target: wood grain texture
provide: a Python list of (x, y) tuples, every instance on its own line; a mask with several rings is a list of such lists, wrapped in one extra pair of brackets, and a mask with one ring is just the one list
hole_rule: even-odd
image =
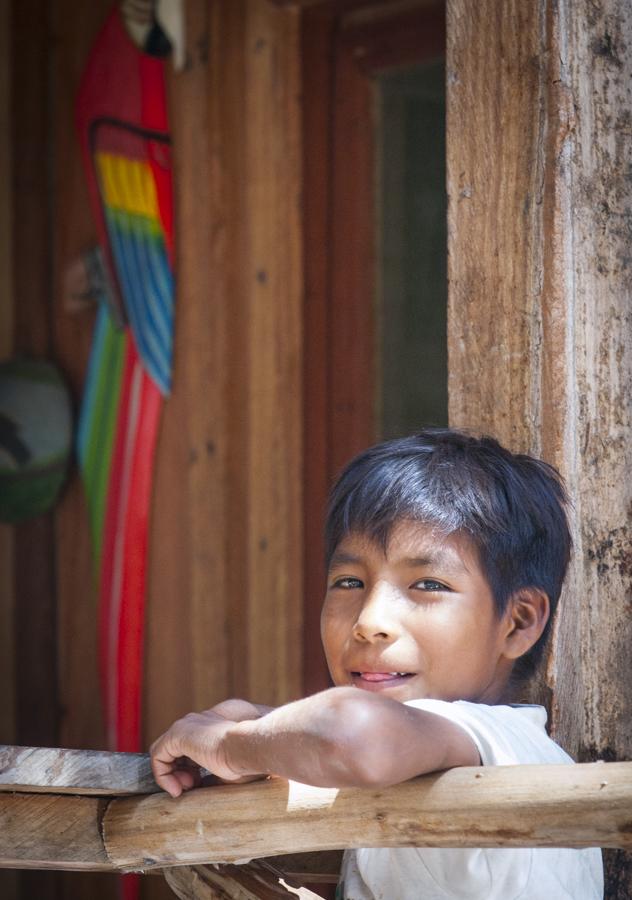
[(0, 745), (0, 791), (6, 791), (112, 795), (150, 793), (160, 791), (153, 778), (148, 754), (116, 753), (104, 751), (24, 747)]
[[(554, 682), (570, 693), (565, 662), (578, 646), (573, 619), (579, 619), (583, 696), (573, 711), (560, 701), (557, 716), (560, 730), (570, 732), (580, 711), (585, 716), (578, 752), (582, 758), (626, 759), (632, 757), (632, 626), (630, 607), (632, 595), (632, 456), (632, 298), (629, 224), (632, 214), (629, 162), (632, 152), (632, 12), (627, 2), (610, 0), (596, 9), (589, 3), (565, 4), (560, 24), (564, 83), (569, 94), (560, 161), (561, 223), (564, 239), (564, 256), (560, 245), (559, 261), (564, 271), (567, 303), (563, 338), (573, 347), (563, 382), (554, 366), (543, 389), (553, 401), (552, 418), (557, 418), (555, 408), (566, 411), (556, 456), (571, 485), (577, 512), (576, 587), (558, 627), (553, 673)], [(548, 358), (554, 361), (557, 346), (552, 333)]]
[(221, 163), (221, 225), (225, 243), (224, 270), (226, 293), (226, 351), (229, 368), (227, 376), (227, 439), (231, 447), (227, 462), (227, 508), (230, 512), (225, 542), (227, 557), (227, 594), (232, 599), (226, 625), (230, 638), (230, 674), (231, 692), (236, 696), (248, 696), (250, 689), (250, 675), (248, 613), (248, 597), (251, 573), (246, 563), (249, 528), (248, 492), (249, 488), (248, 472), (250, 423), (248, 411), (250, 358), (247, 338), (249, 327), (249, 311), (246, 297), (249, 280), (247, 227), (248, 219), (246, 165), (247, 149), (245, 119), (247, 76), (245, 61), (248, 6), (244, 0), (233, 3), (224, 2), (217, 7), (221, 20), (215, 25), (217, 66), (211, 88), (213, 106), (218, 110), (217, 160)]
[(100, 831), (100, 824), (105, 802), (98, 798), (16, 793), (0, 795), (0, 866), (24, 869), (48, 869), (109, 871), (113, 868), (105, 852)]
[(266, 871), (302, 872), (301, 859), (286, 855), (318, 851), (361, 846), (494, 847), (600, 846), (632, 849), (632, 763), (590, 763), (571, 766), (524, 766), (461, 768), (418, 778), (386, 789), (322, 789), (274, 778), (249, 784), (196, 789), (175, 801), (164, 794), (111, 799), (53, 794), (0, 793), (0, 866), (95, 870), (147, 871), (171, 866), (242, 862), (258, 858)]
[[(111, 4), (104, 0), (93, 3), (78, 15), (75, 0), (54, 0), (50, 4), (53, 35), (50, 82), (55, 111), (51, 141), (51, 163), (55, 225), (50, 238), (53, 256), (52, 276), (53, 296), (51, 330), (56, 358), (70, 386), (76, 410), (79, 406), (91, 343), (94, 308), (71, 314), (64, 306), (64, 279), (67, 268), (86, 248), (96, 244), (96, 234), (88, 200), (88, 193), (75, 126), (75, 100), (80, 79), (94, 40)], [(57, 712), (59, 724), (59, 743), (63, 746), (95, 749), (105, 746), (98, 679), (97, 626), (97, 601), (91, 545), (84, 491), (77, 469), (73, 468), (69, 482), (55, 513), (55, 548), (54, 567), (57, 598), (57, 661), (60, 708)], [(21, 743), (46, 744), (41, 739)]]
[[(448, 115), (450, 416), (452, 424), (489, 430), (515, 450), (529, 450), (555, 464), (566, 478), (572, 499), (575, 552), (554, 633), (548, 669), (537, 694), (548, 699), (555, 738), (581, 759), (629, 759), (632, 755), (632, 647), (630, 530), (632, 526), (632, 486), (629, 476), (632, 460), (632, 309), (628, 223), (632, 214), (629, 161), (632, 150), (632, 13), (624, 0), (519, 3), (490, 0), (475, 4), (448, 0)], [(607, 895), (618, 898), (632, 893), (632, 860), (619, 860), (607, 877)]]
[[(303, 222), (304, 260), (303, 362), (304, 454), (303, 492), (304, 512), (304, 564), (303, 599), (304, 635), (319, 635), (320, 618), (326, 574), (322, 549), (324, 520), (332, 473), (329, 459), (331, 447), (328, 431), (331, 372), (327, 361), (331, 324), (330, 295), (332, 243), (330, 239), (331, 218), (332, 140), (332, 118), (331, 111), (335, 66), (335, 59), (332, 49), (336, 28), (336, 18), (329, 4), (304, 11), (301, 18), (301, 32), (304, 212)], [(320, 641), (304, 639), (303, 670), (303, 690), (309, 695), (330, 685), (328, 669)]]
[[(550, 674), (554, 690), (553, 724), (560, 735), (569, 737), (580, 759), (628, 759), (632, 758), (632, 524), (632, 342), (632, 304), (630, 234), (632, 203), (629, 163), (632, 151), (632, 10), (626, 0), (609, 0), (596, 6), (584, 0), (577, 5), (566, 1), (559, 10), (560, 80), (565, 89), (561, 99), (558, 201), (549, 214), (557, 224), (556, 249), (550, 256), (551, 281), (560, 284), (558, 309), (565, 311), (556, 332), (554, 320), (550, 325), (547, 358), (553, 364), (543, 370), (543, 431), (552, 435), (551, 454), (569, 480), (576, 507), (576, 557), (562, 615), (557, 627)], [(632, 895), (632, 854), (606, 852), (606, 894), (610, 900), (622, 900)], [(561, 341), (573, 349), (564, 371), (560, 371)]]
[(301, 431), (300, 358), (302, 292), (299, 229), (299, 168), (296, 11), (276, 10), (264, 0), (190, 4), (187, 13), (187, 66), (169, 79), (175, 161), (177, 280), (174, 390), (166, 406), (158, 452), (148, 608), (145, 731), (148, 741), (189, 708), (205, 708), (233, 694), (275, 704), (300, 694), (299, 648), (301, 613), (300, 443)]
[(532, 269), (541, 231), (539, 224), (542, 170), (539, 110), (544, 76), (537, 64), (544, 52), (544, 37), (540, 29), (542, 2), (525, 4), (515, 0), (485, 0), (474, 5), (457, 0), (449, 0), (447, 7), (447, 170), (449, 205), (449, 376), (450, 418), (452, 425), (487, 429), (514, 448), (530, 448), (530, 425), (535, 415), (530, 373), (536, 359), (538, 294), (534, 290)]
[(226, 627), (229, 605), (225, 581), (226, 501), (225, 470), (228, 448), (225, 399), (226, 387), (225, 325), (226, 301), (224, 286), (222, 212), (217, 169), (218, 116), (210, 97), (216, 77), (217, 5), (191, 1), (186, 9), (187, 63), (183, 71), (174, 75), (168, 64), (170, 124), (173, 144), (176, 264), (175, 347), (173, 389), (165, 404), (157, 455), (151, 528), (144, 698), (144, 731), (148, 742), (188, 709), (207, 707), (229, 694), (230, 647)]
[[(48, 111), (48, 81), (50, 54), (50, 21), (47, 9), (35, 0), (12, 5), (12, 85), (20, 85), (19, 94), (13, 89), (11, 98), (12, 168), (12, 224), (14, 353), (39, 358), (51, 358), (51, 245), (52, 216), (50, 172), (44, 162), (43, 148), (47, 146), (50, 135)], [(16, 702), (16, 740), (25, 743), (55, 744), (57, 738), (58, 706), (56, 675), (56, 596), (53, 571), (54, 545), (53, 515), (48, 513), (14, 527), (14, 645)], [(38, 29), (31, 27), (34, 20), (38, 21)]]
[(490, 846), (611, 846), (632, 849), (632, 835), (629, 824), (632, 811), (632, 763), (595, 763), (575, 766), (533, 766), (457, 769), (418, 779), (383, 790), (319, 789), (277, 779), (237, 787), (223, 786), (192, 791), (176, 801), (160, 795), (111, 801), (103, 819), (103, 834), (108, 855), (117, 868), (147, 870), (168, 865), (228, 862), (286, 853), (363, 846)]
[(448, 6), (448, 173), (450, 204), (450, 413), (453, 424), (490, 430), (512, 447), (540, 454), (559, 467), (568, 481), (575, 508), (576, 558), (563, 603), (548, 680), (554, 689), (553, 726), (559, 740), (582, 757), (628, 758), (632, 752), (632, 689), (617, 674), (631, 669), (631, 622), (627, 610), (632, 574), (629, 563), (630, 483), (625, 475), (632, 461), (629, 436), (632, 411), (632, 353), (628, 242), (622, 225), (632, 208), (626, 164), (631, 148), (629, 122), (632, 112), (630, 89), (632, 17), (626, 4), (610, 0), (596, 9), (590, 4), (514, 4), (487, 0), (475, 7), (452, 0)]
[(302, 548), (301, 487), (302, 462), (302, 283), (300, 198), (301, 166), (299, 100), (299, 35), (297, 10), (278, 10), (265, 0), (248, 0), (245, 39), (245, 160), (247, 209), (244, 264), (247, 331), (243, 338), (248, 357), (248, 442), (247, 487), (248, 544), (244, 549), (248, 575), (247, 608), (249, 696), (256, 701), (276, 705), (301, 695)]

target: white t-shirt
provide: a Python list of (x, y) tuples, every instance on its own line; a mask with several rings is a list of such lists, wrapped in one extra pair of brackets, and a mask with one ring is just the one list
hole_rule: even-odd
[[(345, 853), (340, 884), (337, 895), (345, 900), (445, 900), (452, 897), (461, 900), (603, 900), (603, 871), (600, 848), (582, 850), (538, 848), (528, 849), (500, 848), (486, 849), (376, 848), (352, 850)], [(463, 701), (413, 700), (407, 704), (443, 716), (458, 724), (470, 735), (478, 749), (483, 765), (495, 765), (570, 763), (574, 761), (545, 733), (546, 710), (539, 706), (491, 706)]]

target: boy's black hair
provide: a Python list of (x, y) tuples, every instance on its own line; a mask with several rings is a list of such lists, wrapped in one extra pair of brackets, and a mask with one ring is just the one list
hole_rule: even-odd
[(481, 567), (491, 587), (498, 615), (503, 614), (512, 593), (531, 586), (547, 593), (552, 613), (539, 641), (517, 662), (513, 676), (519, 681), (532, 675), (541, 659), (569, 561), (572, 543), (566, 514), (567, 496), (560, 474), (551, 466), (527, 455), (510, 453), (493, 438), (442, 428), (427, 428), (411, 436), (382, 443), (363, 451), (346, 466), (331, 491), (326, 524), (326, 554), (327, 566), (341, 539), (353, 532), (366, 535), (386, 547), (392, 527), (402, 519), (426, 523), (446, 535), (458, 532), (468, 535), (477, 549)]

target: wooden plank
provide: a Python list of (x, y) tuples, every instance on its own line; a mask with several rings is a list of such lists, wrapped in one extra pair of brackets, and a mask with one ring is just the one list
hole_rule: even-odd
[[(55, 357), (64, 372), (72, 393), (75, 409), (79, 408), (90, 348), (95, 310), (91, 308), (72, 313), (64, 306), (64, 281), (68, 266), (87, 248), (96, 244), (95, 228), (88, 199), (87, 185), (75, 125), (75, 102), (80, 79), (93, 43), (110, 6), (107, 0), (96, 0), (78, 15), (76, 0), (55, 0), (49, 4), (52, 21), (51, 66), (47, 77), (54, 109), (50, 150), (54, 223), (50, 238), (53, 260), (50, 275), (53, 287), (51, 331)], [(77, 468), (72, 467), (68, 483), (55, 512), (55, 545), (54, 564), (57, 599), (56, 642), (59, 696), (59, 743), (64, 746), (94, 749), (105, 746), (98, 677), (97, 624), (98, 611), (89, 523), (84, 491)], [(51, 742), (22, 738), (20, 743), (42, 745)]]
[(302, 361), (302, 251), (300, 210), (301, 165), (299, 98), (299, 35), (297, 10), (278, 10), (265, 0), (248, 0), (245, 39), (245, 160), (247, 209), (244, 264), (247, 329), (244, 340), (248, 356), (248, 441), (247, 480), (248, 542), (245, 559), (248, 570), (247, 606), (249, 695), (253, 700), (275, 705), (301, 695), (302, 554)]
[[(226, 389), (226, 342), (225, 239), (221, 225), (224, 212), (216, 143), (220, 117), (210, 96), (210, 85), (219, 81), (217, 49), (222, 39), (217, 6), (197, 1), (186, 12), (191, 65), (174, 79), (169, 108), (174, 138), (174, 183), (177, 187), (176, 223), (177, 271), (178, 287), (176, 327), (179, 331), (179, 396), (184, 405), (188, 458), (185, 462), (187, 503), (184, 527), (188, 553), (189, 621), (183, 652), (190, 654), (190, 708), (206, 707), (217, 698), (225, 698), (230, 688), (229, 678), (231, 653), (227, 630), (221, 624), (228, 618), (231, 599), (226, 588), (226, 464), (228, 452)], [(179, 486), (170, 471), (171, 493)], [(156, 534), (154, 547), (162, 545)], [(173, 611), (173, 595), (168, 600)]]
[(148, 755), (137, 753), (118, 753), (103, 751), (21, 747), (0, 745), (0, 791), (33, 792), (110, 795), (151, 793), (160, 791), (153, 778)]
[(105, 852), (100, 832), (100, 824), (106, 801), (98, 798), (16, 793), (0, 795), (0, 867), (27, 869), (51, 869), (109, 871), (113, 868)]
[(331, 141), (332, 111), (331, 104), (334, 69), (334, 55), (332, 51), (336, 21), (332, 10), (328, 7), (306, 10), (301, 18), (304, 214), (304, 246), (310, 250), (304, 256), (304, 313), (303, 381), (304, 387), (304, 552), (303, 606), (304, 626), (303, 649), (303, 690), (307, 695), (329, 687), (329, 675), (321, 643), (312, 636), (320, 634), (320, 618), (326, 574), (322, 549), (324, 519), (331, 478), (328, 419), (330, 367), (327, 362), (330, 330), (329, 290), (331, 259)]
[(176, 269), (175, 341), (173, 389), (165, 404), (157, 457), (151, 527), (150, 573), (147, 606), (146, 673), (144, 692), (144, 730), (149, 742), (187, 709), (207, 707), (230, 694), (231, 645), (225, 623), (231, 606), (226, 585), (226, 473), (227, 457), (225, 320), (227, 313), (224, 266), (225, 238), (222, 222), (223, 210), (218, 167), (218, 112), (212, 98), (219, 63), (216, 51), (221, 32), (217, 29), (220, 3), (190, 2), (186, 14), (187, 66), (176, 74), (167, 63), (170, 123), (173, 145)]
[(188, 65), (170, 80), (176, 195), (178, 283), (174, 391), (166, 406), (159, 449), (152, 540), (151, 571), (148, 615), (145, 731), (149, 740), (188, 708), (208, 706), (232, 694), (275, 703), (300, 694), (300, 455), (301, 409), (299, 366), (301, 284), (300, 267), (297, 113), (295, 11), (278, 11), (262, 0), (214, 3), (192, 2), (187, 10)]
[[(11, 98), (12, 128), (12, 212), (14, 352), (33, 357), (50, 357), (51, 343), (51, 256), (49, 240), (52, 226), (49, 171), (43, 160), (49, 137), (48, 94), (50, 25), (46, 9), (36, 0), (12, 5), (12, 84), (16, 86)], [(57, 735), (58, 711), (55, 650), (56, 604), (53, 568), (53, 519), (50, 513), (35, 518), (14, 528), (14, 575), (15, 579), (14, 634), (16, 670), (16, 740), (26, 743), (55, 744)], [(33, 30), (33, 21), (38, 21), (39, 27)]]
[(248, 483), (250, 419), (247, 411), (249, 407), (250, 354), (248, 340), (250, 317), (247, 295), (250, 281), (248, 259), (248, 224), (250, 213), (247, 202), (247, 167), (246, 114), (247, 68), (245, 64), (247, 23), (247, 3), (243, 0), (225, 0), (216, 6), (220, 18), (213, 28), (218, 41), (214, 46), (215, 66), (211, 89), (211, 102), (220, 117), (217, 123), (216, 164), (221, 167), (221, 190), (222, 232), (225, 242), (223, 269), (227, 296), (232, 300), (226, 304), (226, 357), (230, 362), (230, 373), (226, 385), (227, 418), (226, 427), (230, 451), (227, 462), (227, 507), (230, 511), (225, 543), (227, 556), (227, 596), (240, 600), (230, 603), (226, 625), (230, 638), (230, 679), (232, 696), (249, 696), (251, 688), (249, 647), (248, 600), (251, 572), (245, 562), (249, 540)]
[(293, 852), (364, 846), (494, 847), (605, 846), (632, 849), (632, 763), (595, 763), (572, 766), (523, 766), (457, 769), (418, 779), (383, 790), (319, 789), (277, 779), (240, 786), (222, 786), (192, 791), (176, 801), (162, 795), (112, 800), (104, 816), (103, 827), (105, 846), (112, 863), (123, 870), (234, 861)]

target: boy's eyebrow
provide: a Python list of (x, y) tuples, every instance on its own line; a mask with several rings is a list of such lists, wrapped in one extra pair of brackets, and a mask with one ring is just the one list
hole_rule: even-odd
[[(454, 555), (445, 553), (440, 551), (436, 553), (417, 557), (405, 557), (399, 560), (399, 564), (412, 568), (440, 566), (448, 571), (461, 573), (467, 571), (466, 566)], [(363, 563), (362, 557), (346, 552), (336, 552), (332, 557), (330, 563), (330, 568), (347, 565), (355, 565)]]
[(403, 564), (412, 567), (427, 567), (440, 566), (448, 571), (459, 572), (466, 572), (467, 570), (465, 566), (455, 555), (438, 552), (438, 553), (420, 557), (406, 557), (399, 561)]
[(331, 557), (330, 564), (330, 568), (336, 566), (341, 565), (358, 564), (362, 562), (360, 557), (349, 553), (341, 552), (337, 552)]

